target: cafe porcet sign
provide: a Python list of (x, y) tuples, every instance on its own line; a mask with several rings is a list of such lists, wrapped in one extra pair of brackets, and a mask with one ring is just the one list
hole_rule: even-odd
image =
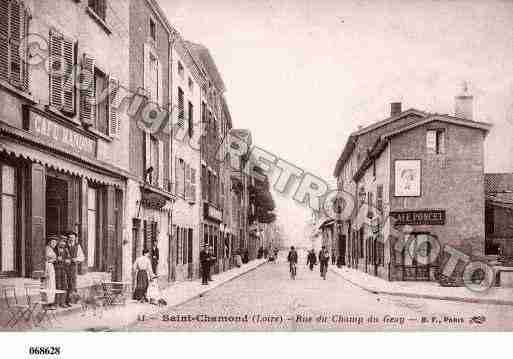
[(29, 131), (32, 133), (48, 142), (57, 148), (61, 148), (64, 150), (70, 150), (79, 154), (94, 158), (96, 154), (96, 141), (89, 137), (88, 137), (81, 133), (43, 116), (37, 112), (30, 110), (28, 112), (29, 126)]
[(393, 217), (395, 220), (395, 225), (445, 225), (445, 210), (419, 210), (417, 211), (410, 211), (390, 212), (390, 217)]

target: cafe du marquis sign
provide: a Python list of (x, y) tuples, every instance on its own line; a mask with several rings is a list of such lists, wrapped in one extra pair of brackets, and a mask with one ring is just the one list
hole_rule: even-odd
[(96, 155), (96, 142), (93, 138), (88, 137), (81, 133), (43, 116), (37, 112), (31, 110), (27, 111), (29, 124), (28, 128), (31, 133), (45, 140), (58, 149), (69, 150), (79, 154), (94, 158)]
[(404, 211), (390, 212), (390, 217), (396, 218), (395, 219), (394, 225), (445, 225), (445, 210), (418, 210), (416, 211)]

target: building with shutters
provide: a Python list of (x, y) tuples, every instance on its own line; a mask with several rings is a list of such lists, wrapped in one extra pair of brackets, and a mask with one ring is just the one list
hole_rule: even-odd
[(132, 279), (132, 264), (144, 248), (149, 249), (155, 241), (159, 249), (159, 259), (157, 273), (162, 281), (170, 281), (174, 279), (173, 269), (175, 264), (174, 240), (172, 226), (172, 206), (174, 202), (172, 174), (172, 140), (169, 121), (164, 121), (160, 126), (152, 127), (153, 122), (149, 122), (146, 109), (153, 108), (164, 113), (170, 112), (170, 61), (171, 43), (173, 30), (156, 1), (132, 0), (129, 6), (129, 84), (130, 94), (137, 94), (132, 103), (138, 102), (138, 108), (130, 111), (129, 142), (129, 170), (132, 176), (127, 182), (127, 197), (128, 207), (125, 225), (130, 229), (124, 258), (129, 265), (124, 267), (124, 277)]
[[(427, 243), (423, 248), (425, 252), (410, 250), (432, 238), (444, 248), (449, 246), (469, 255), (485, 255), (485, 195), (483, 142), (491, 126), (486, 123), (474, 121), (472, 115), (472, 96), (465, 94), (457, 97), (455, 115), (432, 114), (412, 109), (402, 112), (400, 103), (392, 103), (390, 116), (383, 120), (363, 128), (351, 134), (338, 160), (334, 174), (337, 180), (339, 190), (345, 191), (346, 210), (341, 211), (340, 225), (335, 226), (334, 236), (345, 248), (345, 262), (349, 266), (389, 280), (433, 280), (437, 269), (447, 261), (443, 249), (439, 257), (435, 248)], [(405, 232), (408, 245), (396, 250), (394, 238), (401, 238)], [(425, 256), (435, 256), (434, 261), (419, 260), (420, 253)], [(463, 263), (459, 263), (455, 273), (461, 273)]]
[(173, 106), (172, 117), (173, 128), (172, 135), (173, 139), (172, 150), (172, 177), (175, 199), (173, 210), (173, 235), (175, 239), (173, 250), (174, 255), (173, 272), (173, 277), (179, 280), (196, 278), (200, 276), (199, 254), (201, 247), (200, 222), (202, 207), (200, 188), (200, 139), (202, 134), (201, 117), (201, 89), (205, 81), (205, 76), (200, 65), (190, 52), (181, 36), (177, 35), (172, 41), (171, 61), (171, 95)]
[[(126, 184), (129, 177), (128, 134), (128, 119), (117, 107), (119, 84), (128, 84), (129, 3), (119, 1), (19, 0), (0, 0), (0, 229), (0, 282), (29, 281), (43, 274), (45, 262), (45, 239), (50, 235), (73, 230), (78, 232), (86, 258), (80, 269), (79, 286), (104, 278), (122, 279), (123, 275), (123, 240), (128, 234), (123, 220), (126, 209)], [(29, 42), (38, 44), (31, 47), (30, 56), (22, 40), (30, 34)]]

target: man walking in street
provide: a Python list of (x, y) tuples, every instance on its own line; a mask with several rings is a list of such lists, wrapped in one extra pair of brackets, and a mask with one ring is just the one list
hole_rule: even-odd
[(312, 271), (314, 266), (316, 263), (316, 257), (314, 249), (312, 249), (308, 252), (307, 259), (307, 265), (308, 265), (310, 270)]
[(297, 252), (294, 247), (295, 246), (291, 246), (287, 259), (289, 263), (289, 270), (291, 274), (291, 278), (294, 279), (295, 279), (296, 273), (296, 267), (298, 260), (298, 256)]
[(85, 259), (83, 251), (80, 245), (77, 240), (77, 233), (73, 231), (69, 231), (67, 236), (68, 240), (68, 250), (70, 255), (71, 263), (67, 266), (68, 272), (67, 278), (68, 280), (68, 290), (70, 294), (75, 295), (77, 294), (77, 283), (78, 267)]
[(154, 240), (152, 244), (152, 249), (151, 247), (150, 255), (153, 273), (157, 276), (157, 272), (159, 260), (159, 250), (157, 244), (157, 240)]
[(328, 250), (327, 251), (326, 246), (322, 246), (322, 248), (319, 253), (320, 271), (321, 276), (325, 281), (328, 267), (329, 260), (330, 258)]
[(208, 282), (210, 270), (210, 259), (209, 250), (208, 246), (204, 246), (200, 253), (201, 277), (202, 275), (202, 285), (208, 285)]

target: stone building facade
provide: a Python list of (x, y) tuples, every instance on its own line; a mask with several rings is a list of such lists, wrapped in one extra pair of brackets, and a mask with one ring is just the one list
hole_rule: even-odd
[[(86, 258), (80, 269), (79, 286), (85, 286), (93, 280), (123, 278), (123, 240), (127, 234), (123, 219), (127, 209), (127, 181), (129, 177), (128, 135), (129, 131), (126, 115), (116, 109), (116, 101), (119, 85), (129, 83), (129, 69), (127, 61), (129, 54), (129, 6), (127, 2), (81, 1), (54, 0), (23, 1), (1, 0), (0, 5), (0, 162), (2, 193), (0, 207), (2, 221), (0, 239), (0, 282), (38, 278), (43, 274), (45, 263), (45, 239), (51, 235), (59, 235), (71, 230), (78, 232)], [(26, 37), (32, 46), (25, 48), (21, 39)]]
[(471, 255), (483, 255), (485, 243), (484, 214), (485, 216), (483, 142), (491, 126), (485, 123), (470, 120), (469, 114), (459, 113), (454, 116), (427, 113), (413, 109), (401, 111), (399, 103), (393, 103), (390, 118), (357, 131), (351, 135), (337, 164), (335, 174), (339, 186), (348, 196), (354, 205), (354, 210), (344, 218), (340, 218), (341, 224), (335, 235), (346, 241), (346, 263), (365, 272), (391, 280), (434, 280), (436, 268), (442, 265), (446, 258), (440, 257), (429, 265), (421, 265), (419, 259), (404, 250), (397, 253), (391, 239), (398, 233), (406, 232), (409, 243), (423, 243), (429, 235), (443, 246), (449, 246)]

